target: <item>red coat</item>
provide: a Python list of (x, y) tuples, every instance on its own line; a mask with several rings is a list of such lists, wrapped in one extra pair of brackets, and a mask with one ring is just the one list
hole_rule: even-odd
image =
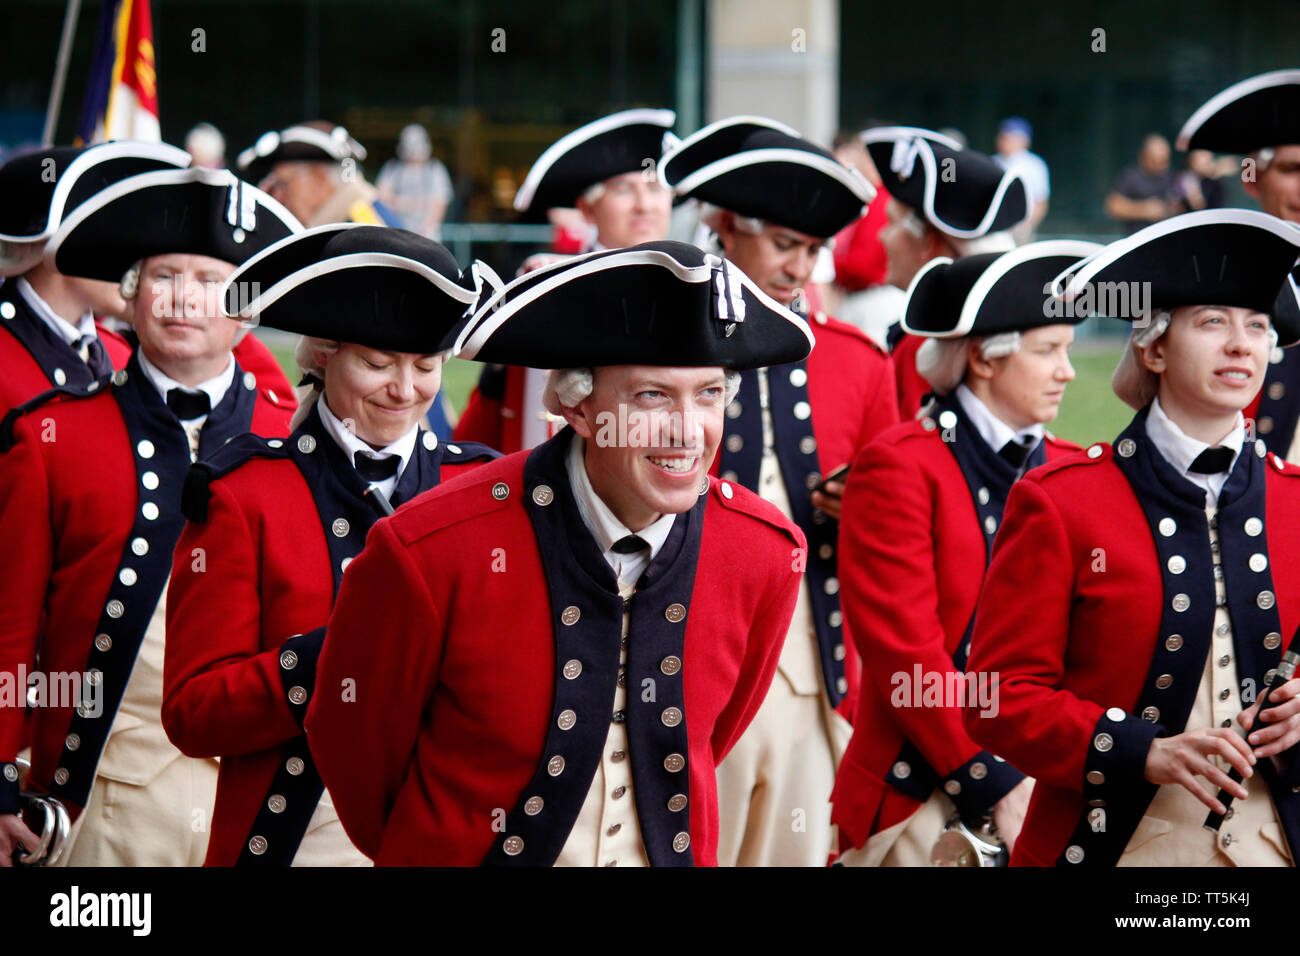
[(297, 396), (277, 359), (267, 346), (250, 333), (246, 335), (233, 349), (233, 353), (241, 368), (255, 375), (261, 395), (272, 404), (287, 411), (291, 418), (298, 406)]
[(504, 454), (510, 454), (523, 449), (522, 429), (523, 401), (526, 369), (516, 366), (489, 365), (484, 367), (479, 383), (475, 386), (453, 431), (453, 439), (459, 441), (475, 441), (500, 450)]
[[(849, 479), (841, 528), (841, 594), (847, 623), (861, 654), (864, 682), (854, 718), (854, 734), (839, 768), (833, 795), (834, 819), (847, 846), (862, 846), (869, 836), (909, 818), (922, 803), (886, 780), (905, 743), (910, 742), (940, 778), (950, 778), (983, 751), (962, 728), (960, 706), (894, 706), (891, 701), (902, 685), (895, 674), (913, 681), (917, 665), (925, 675), (954, 673), (954, 656), (974, 613), (986, 560), (986, 537), (970, 486), (945, 435), (932, 418), (899, 424), (879, 437), (858, 456)], [(965, 790), (971, 802), (995, 803), (1015, 780), (997, 781), (991, 773), (983, 788), (966, 779)], [(1049, 461), (1073, 453), (1078, 447), (1047, 436), (1044, 447)], [(981, 762), (992, 768), (991, 754)]]
[[(285, 640), (325, 627), (336, 595), (331, 555), (317, 500), (300, 467), (290, 458), (251, 458), (211, 483), (205, 521), (190, 520), (177, 545), (168, 595), (163, 725), (173, 743), (189, 757), (222, 757), (206, 865), (230, 866), (236, 864), (277, 770), (286, 758), (286, 745), (303, 733), (282, 687), (280, 657)], [(441, 465), (441, 476), (449, 479), (478, 465), (458, 457)], [(208, 557), (203, 568), (196, 568), (191, 557), (197, 547)]]
[[(141, 506), (136, 447), (111, 384), (86, 397), (54, 396), (12, 421), (13, 446), (0, 456), (0, 540), (22, 543), (22, 560), (10, 561), (0, 580), (0, 672), (32, 671), (39, 646), (41, 671), (84, 673), (110, 592), (121, 585), (118, 571)], [(65, 745), (73, 708), (45, 706), (32, 711), (32, 768), (29, 785), (48, 790)], [(251, 429), (268, 434), (286, 434), (290, 414), (256, 394), (251, 403)], [(23, 708), (0, 706), (0, 763), (11, 759), (22, 744)], [(158, 466), (158, 489), (147, 496), (165, 503), (176, 500), (175, 513), (161, 512), (155, 520), (160, 528), (179, 514), (179, 491), (184, 472), (173, 473)], [(140, 564), (157, 559), (163, 545), (169, 558), (173, 542), (155, 540), (150, 555), (139, 558)], [(232, 389), (246, 388), (237, 369)], [(149, 609), (127, 605), (131, 614)], [(138, 371), (130, 387), (135, 388), (142, 376)], [(250, 422), (242, 421), (237, 430), (247, 431)]]
[[(586, 550), (602, 560), (568, 500), (567, 478), (553, 453), (567, 448), (567, 431), (531, 452), (508, 456), (436, 489), (373, 528), (366, 548), (345, 576), (318, 665), (317, 686), (305, 723), (313, 754), (349, 837), (380, 865), (510, 863), (500, 851), (516, 824), (535, 827), (516, 862), (527, 863), (536, 845), (550, 840), (555, 853), (568, 832), (560, 806), (575, 813), (592, 779), (548, 756), (554, 731), (553, 699), (593, 693), (567, 728), (604, 740), (617, 665), (617, 639), (574, 647), (567, 624), (590, 627), (610, 599), (608, 586), (556, 593), (566, 612), (557, 615), (546, 584)], [(769, 505), (737, 486), (712, 479), (706, 500), (677, 522), (699, 536), (693, 589), (662, 611), (650, 589), (631, 598), (627, 722), (640, 825), (650, 859), (716, 865), (717, 811), (715, 770), (755, 714), (771, 682), (798, 591), (792, 556), (804, 537)], [(654, 641), (667, 629), (682, 649), (640, 674), (637, 636)], [(540, 551), (533, 522), (560, 522), (550, 550)], [(551, 787), (543, 810), (520, 810), (534, 785)], [(526, 484), (524, 473), (547, 455), (549, 485)], [(685, 543), (662, 580), (666, 581), (696, 553)], [(657, 799), (685, 786), (690, 798), (665, 806)], [(669, 847), (652, 838), (667, 814)], [(599, 659), (613, 651), (611, 668), (598, 670)], [(572, 660), (557, 674), (557, 653)], [(328, 688), (354, 688), (353, 700)], [(617, 594), (609, 626), (618, 628)], [(638, 750), (638, 734), (657, 741)], [(663, 705), (679, 700), (677, 719)], [(599, 675), (609, 677), (607, 697)]]
[[(965, 728), (980, 744), (998, 752), (1038, 781), (1011, 861), (1017, 865), (1055, 865), (1088, 807), (1085, 791), (1092, 786), (1142, 788), (1145, 758), (1151, 737), (1181, 730), (1161, 728), (1167, 715), (1136, 716), (1155, 655), (1164, 654), (1156, 673), (1190, 654), (1188, 678), (1175, 680), (1170, 688), (1191, 690), (1199, 681), (1202, 663), (1190, 648), (1199, 637), (1211, 640), (1208, 623), (1202, 636), (1189, 629), (1198, 606), (1212, 623), (1214, 598), (1209, 568), (1204, 568), (1205, 596), (1197, 591), (1199, 576), (1190, 549), (1177, 586), (1192, 593), (1185, 638), (1173, 643), (1163, 616), (1169, 612), (1160, 551), (1186, 532), (1209, 555), (1205, 526), (1185, 528), (1168, 518), (1159, 547), (1146, 514), (1110, 445), (1098, 445), (1031, 473), (1014, 488), (979, 603), (970, 668), (999, 675), (1000, 699), (997, 717), (983, 718), (968, 708)], [(1300, 565), (1300, 482), (1300, 470), (1269, 453), (1263, 472), (1268, 568), (1288, 570), (1272, 576), (1276, 608), (1284, 641), (1300, 626), (1300, 578), (1289, 571)], [(1251, 676), (1242, 663), (1261, 638), (1242, 618), (1257, 613), (1254, 588), (1267, 586), (1256, 568), (1245, 569), (1247, 555), (1261, 547), (1259, 525), (1242, 533), (1243, 521), (1223, 519), (1219, 525), (1227, 574), (1244, 574), (1245, 587), (1227, 589), (1241, 678)], [(1091, 797), (1109, 796), (1110, 832), (1124, 804), (1115, 794), (1089, 793)], [(1100, 758), (1116, 761), (1101, 777), (1094, 762)], [(1102, 726), (1107, 734), (1103, 747), (1095, 746)], [(1275, 663), (1280, 652), (1275, 643), (1269, 652)], [(1242, 455), (1254, 457), (1249, 441)]]

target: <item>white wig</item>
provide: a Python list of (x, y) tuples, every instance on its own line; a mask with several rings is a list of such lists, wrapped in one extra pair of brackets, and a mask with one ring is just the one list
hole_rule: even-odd
[[(546, 410), (553, 415), (561, 416), (563, 407), (574, 408), (591, 394), (594, 387), (593, 370), (589, 368), (574, 368), (570, 369), (554, 369), (549, 371), (542, 396), (543, 404)], [(740, 383), (740, 373), (729, 369), (726, 372), (724, 404), (729, 405), (737, 393)]]
[(932, 387), (937, 395), (948, 395), (964, 380), (968, 363), (968, 347), (972, 341), (978, 342), (981, 354), (986, 361), (1007, 356), (1019, 351), (1021, 336), (1017, 330), (981, 337), (929, 338), (921, 345), (916, 356), (917, 371)]

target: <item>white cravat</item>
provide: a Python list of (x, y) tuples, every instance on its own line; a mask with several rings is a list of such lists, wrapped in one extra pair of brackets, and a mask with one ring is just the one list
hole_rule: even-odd
[(1200, 454), (1212, 446), (1185, 433), (1164, 411), (1156, 397), (1152, 402), (1146, 423), (1147, 435), (1167, 462), (1180, 474), (1209, 493), (1211, 503), (1217, 502), (1223, 486), (1243, 446), (1245, 436), (1244, 417), (1238, 413), (1233, 427), (1217, 446), (1230, 448), (1233, 452), (1233, 458), (1227, 471), (1215, 474), (1205, 474), (1188, 471), (1189, 467)]
[(381, 449), (376, 450), (360, 438), (331, 412), (323, 391), (317, 404), (324, 428), (344, 453), (350, 464), (354, 464), (354, 456), (358, 452), (377, 459), (395, 455), (400, 459), (398, 470), (390, 477), (378, 482), (370, 483), (372, 487), (378, 488), (385, 497), (391, 500), (396, 487), (414, 452), (420, 429), (418, 424), (398, 440)]
[[(566, 465), (573, 494), (582, 520), (595, 539), (603, 554), (619, 581), (631, 584), (636, 582), (649, 564), (662, 548), (676, 518), (676, 514), (665, 514), (644, 529), (634, 532), (627, 528), (613, 513), (592, 487), (585, 466), (585, 441), (575, 434), (566, 459)], [(630, 554), (624, 554), (612, 550), (612, 544), (633, 533), (648, 544), (649, 548)]]

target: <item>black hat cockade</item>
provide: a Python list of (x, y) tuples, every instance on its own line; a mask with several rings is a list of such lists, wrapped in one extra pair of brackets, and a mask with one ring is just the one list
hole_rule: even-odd
[(733, 264), (689, 244), (667, 240), (587, 254), (520, 276), (481, 303), (457, 340), (458, 357), (537, 368), (562, 368), (636, 364), (672, 367), (721, 367), (740, 370), (790, 363), (808, 356), (815, 341), (803, 319), (765, 294)]
[(806, 140), (790, 127), (761, 117), (741, 116), (718, 121), (689, 136), (664, 156), (659, 166), (660, 178), (680, 196), (694, 198), (744, 216), (759, 218), (824, 240), (859, 218), (876, 193), (874, 189), (858, 171), (844, 166), (832, 154)]

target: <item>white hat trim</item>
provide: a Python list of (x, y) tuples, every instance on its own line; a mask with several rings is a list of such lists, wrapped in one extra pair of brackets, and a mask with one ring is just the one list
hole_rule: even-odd
[(1300, 69), (1283, 69), (1262, 74), (1240, 81), (1218, 93), (1196, 110), (1183, 126), (1176, 139), (1176, 148), (1183, 151), (1188, 150), (1190, 141), (1205, 122), (1227, 106), (1248, 95), (1268, 88), (1289, 85), (1300, 85)]

